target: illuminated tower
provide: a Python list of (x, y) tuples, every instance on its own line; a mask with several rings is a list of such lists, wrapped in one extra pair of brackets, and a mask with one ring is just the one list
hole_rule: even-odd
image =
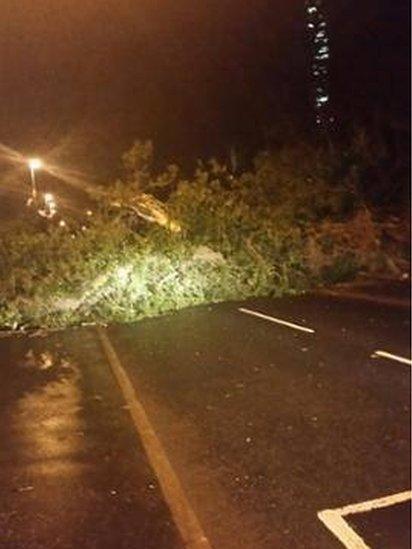
[(311, 88), (315, 114), (315, 124), (321, 129), (326, 130), (333, 124), (334, 120), (330, 107), (329, 78), (329, 69), (330, 49), (327, 22), (325, 17), (323, 0), (305, 0), (307, 28), (309, 36), (311, 59)]

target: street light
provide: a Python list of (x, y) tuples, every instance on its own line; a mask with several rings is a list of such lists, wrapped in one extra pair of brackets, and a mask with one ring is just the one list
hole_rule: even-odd
[(38, 213), (43, 217), (50, 219), (56, 214), (57, 210), (57, 206), (54, 197), (51, 193), (45, 193), (44, 196), (44, 208), (42, 209), (38, 209)]
[(28, 165), (30, 172), (31, 181), (32, 193), (31, 199), (34, 200), (37, 196), (37, 190), (35, 176), (35, 171), (39, 169), (43, 166), (43, 163), (41, 159), (37, 158), (31, 158), (29, 159), (28, 160)]

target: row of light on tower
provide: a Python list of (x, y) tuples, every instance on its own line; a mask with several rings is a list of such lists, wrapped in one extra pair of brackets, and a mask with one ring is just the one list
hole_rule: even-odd
[(325, 18), (323, 4), (322, 0), (308, 0), (306, 3), (307, 27), (309, 34), (311, 49), (311, 76), (312, 80), (315, 112), (315, 121), (318, 126), (326, 126), (333, 122), (334, 118), (330, 114), (329, 105), (330, 101), (329, 88), (329, 64), (330, 54), (329, 39), (327, 29), (327, 23)]

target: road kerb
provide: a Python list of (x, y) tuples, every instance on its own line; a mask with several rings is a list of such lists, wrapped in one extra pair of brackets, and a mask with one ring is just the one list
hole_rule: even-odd
[(411, 305), (410, 301), (397, 298), (368, 294), (363, 292), (338, 291), (327, 289), (320, 289), (311, 291), (312, 295), (331, 297), (343, 300), (347, 299), (360, 301), (393, 307), (408, 309), (410, 309)]
[(162, 445), (153, 428), (145, 411), (136, 394), (135, 388), (132, 384), (115, 351), (105, 330), (99, 327), (97, 332), (106, 356), (126, 402), (135, 427), (145, 450), (150, 463), (157, 477), (165, 499), (168, 505), (185, 546), (191, 549), (213, 549), (210, 544), (194, 511), (186, 497), (180, 482), (168, 458)]

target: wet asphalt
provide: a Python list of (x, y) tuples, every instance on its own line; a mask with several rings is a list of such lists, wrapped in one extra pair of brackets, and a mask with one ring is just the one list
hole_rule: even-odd
[(17, 338), (0, 340), (0, 385), (1, 389), (0, 412), (0, 547), (9, 549), (72, 548), (181, 548), (179, 537), (150, 466), (130, 424), (129, 415), (94, 333), (87, 330), (74, 330), (42, 338)]
[[(108, 335), (165, 450), (188, 498), (213, 548), (337, 548), (343, 546), (319, 520), (316, 513), (401, 492), (410, 489), (410, 366), (372, 356), (377, 349), (410, 358), (410, 318), (408, 309), (315, 295), (274, 300), (260, 299), (195, 308), (125, 326), (110, 326)], [(183, 547), (178, 532), (141, 445), (94, 329), (84, 328), (38, 337), (0, 338), (0, 487), (0, 548), (124, 547), (155, 548)], [(372, 548), (399, 549), (410, 546), (410, 515), (408, 504), (351, 516), (349, 523)], [(315, 334), (304, 333), (238, 312), (240, 306), (315, 329)]]

